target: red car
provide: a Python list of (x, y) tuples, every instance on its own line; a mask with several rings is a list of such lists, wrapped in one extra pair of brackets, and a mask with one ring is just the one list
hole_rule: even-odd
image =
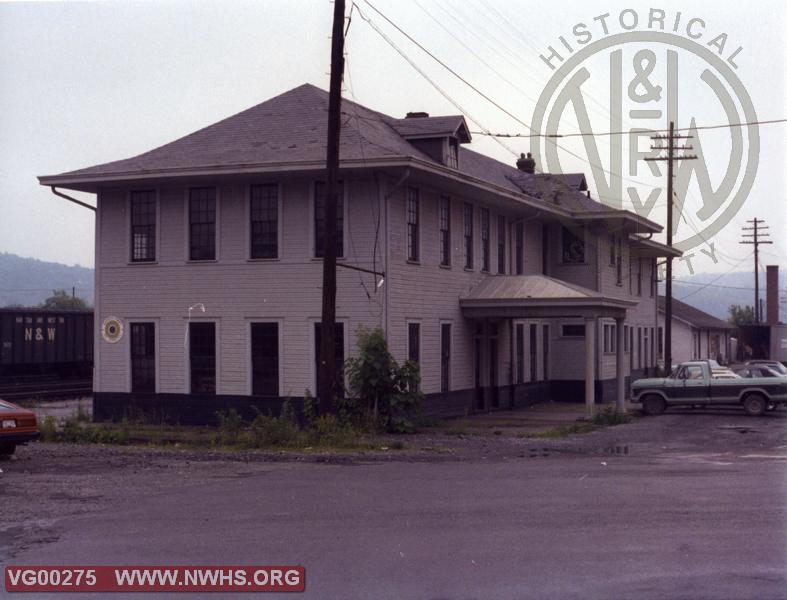
[(26, 443), (39, 437), (39, 433), (35, 413), (7, 401), (0, 399), (0, 456), (13, 454), (17, 445)]

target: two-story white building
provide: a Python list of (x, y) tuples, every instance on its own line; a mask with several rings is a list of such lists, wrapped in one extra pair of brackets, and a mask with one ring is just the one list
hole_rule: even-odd
[[(354, 354), (357, 327), (383, 327), (395, 358), (420, 363), (426, 414), (454, 414), (521, 405), (550, 398), (591, 402), (621, 395), (627, 377), (639, 375), (656, 364), (657, 304), (655, 294), (656, 258), (671, 251), (648, 238), (662, 227), (630, 212), (612, 209), (590, 198), (583, 175), (537, 175), (532, 159), (523, 157), (516, 168), (464, 148), (471, 136), (462, 116), (431, 117), (417, 112), (399, 120), (344, 100), (340, 158), (343, 187), (338, 232), (338, 273), (337, 319), (339, 358)], [(226, 407), (276, 409), (286, 397), (296, 402), (316, 387), (321, 307), (321, 261), (328, 94), (312, 85), (303, 85), (236, 115), (140, 156), (39, 179), (42, 185), (97, 194), (96, 263), (95, 413), (99, 418), (152, 409), (181, 422), (207, 420)]]

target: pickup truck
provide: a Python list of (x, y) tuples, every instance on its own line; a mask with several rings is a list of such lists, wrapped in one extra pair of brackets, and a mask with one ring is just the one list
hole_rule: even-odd
[(766, 410), (787, 404), (787, 378), (718, 379), (713, 377), (711, 366), (707, 361), (691, 361), (679, 364), (669, 377), (636, 380), (632, 385), (631, 397), (630, 401), (634, 404), (641, 404), (643, 412), (648, 415), (659, 415), (670, 406), (694, 406), (741, 405), (747, 414), (756, 416), (763, 414)]

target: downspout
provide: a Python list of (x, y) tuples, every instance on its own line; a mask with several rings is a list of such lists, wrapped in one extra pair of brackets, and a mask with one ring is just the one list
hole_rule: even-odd
[(60, 197), (70, 201), (94, 212), (96, 212), (96, 207), (90, 205), (77, 199), (58, 191), (55, 186), (50, 186), (52, 193)]

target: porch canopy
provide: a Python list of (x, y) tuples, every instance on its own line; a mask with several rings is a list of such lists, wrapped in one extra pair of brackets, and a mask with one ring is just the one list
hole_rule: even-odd
[(486, 278), (458, 301), (465, 317), (476, 319), (499, 318), (511, 319), (522, 318), (583, 318), (585, 323), (585, 399), (589, 414), (592, 414), (595, 401), (594, 387), (595, 373), (595, 324), (598, 318), (614, 318), (617, 326), (616, 358), (617, 408), (621, 413), (625, 408), (624, 339), (624, 323), (627, 309), (637, 306), (635, 301), (606, 295), (594, 290), (542, 275), (502, 275)]

